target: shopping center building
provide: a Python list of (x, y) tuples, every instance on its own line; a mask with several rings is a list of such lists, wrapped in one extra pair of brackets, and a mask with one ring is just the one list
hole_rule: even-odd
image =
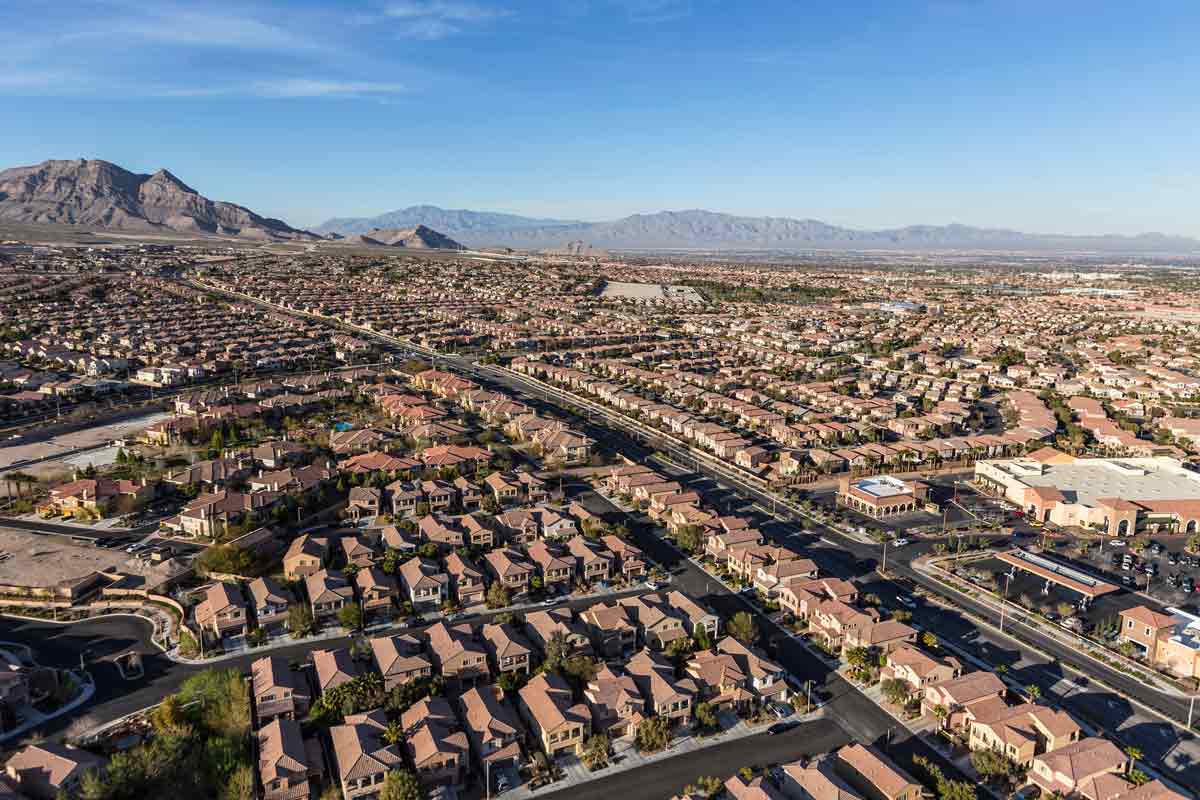
[(1056, 525), (1086, 527), (1116, 535), (1132, 535), (1136, 532), (1190, 534), (1200, 530), (1200, 474), (1186, 468), (1179, 460), (1163, 456), (1143, 458), (1080, 458), (1047, 447), (1021, 458), (978, 461), (975, 466), (975, 483), (983, 490), (1003, 497), (1020, 507), (1031, 519)]

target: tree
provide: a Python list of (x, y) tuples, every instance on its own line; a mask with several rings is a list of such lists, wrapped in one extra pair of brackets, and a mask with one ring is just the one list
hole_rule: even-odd
[(1006, 777), (1012, 774), (1015, 770), (1015, 764), (1003, 754), (992, 749), (984, 748), (971, 753), (970, 760), (973, 767), (984, 779), (992, 779)]
[(486, 606), (490, 609), (494, 609), (505, 608), (511, 604), (511, 600), (509, 592), (500, 580), (495, 580), (489, 587), (486, 596)]
[(709, 800), (713, 800), (720, 795), (724, 787), (723, 783), (719, 778), (712, 776), (700, 776), (694, 784), (688, 784), (684, 790), (684, 795), (699, 795)]
[(1138, 747), (1130, 745), (1124, 748), (1124, 752), (1127, 756), (1129, 760), (1127, 767), (1127, 772), (1132, 770), (1136, 761), (1140, 760), (1143, 756), (1143, 751)]
[(704, 730), (712, 730), (717, 728), (718, 724), (718, 719), (711, 703), (707, 702), (699, 702), (694, 709), (695, 719), (700, 728)]
[(733, 615), (726, 624), (726, 632), (745, 645), (753, 644), (758, 638), (757, 626), (749, 612), (739, 611)]
[(563, 631), (554, 631), (547, 642), (545, 650), (545, 658), (542, 664), (542, 670), (549, 672), (560, 673), (569, 656), (570, 650), (568, 641)]
[(174, 735), (183, 735), (190, 732), (191, 728), (178, 695), (173, 694), (166, 697), (162, 703), (151, 713), (150, 720), (155, 733), (161, 736)]
[(355, 632), (363, 627), (363, 612), (361, 606), (356, 603), (352, 603), (340, 608), (338, 616), (341, 626)]
[(315, 623), (311, 612), (306, 606), (299, 604), (294, 604), (289, 608), (288, 617), (288, 625), (292, 637), (298, 639), (312, 634), (315, 629)]
[(609, 766), (609, 741), (607, 736), (603, 733), (594, 735), (587, 740), (581, 759), (588, 769), (594, 771)]
[(644, 752), (656, 752), (666, 748), (669, 744), (671, 736), (669, 724), (666, 718), (656, 715), (644, 719), (637, 727), (635, 738), (637, 747)]
[(398, 745), (404, 741), (405, 737), (403, 725), (399, 720), (393, 720), (388, 723), (383, 732), (382, 738), (388, 745)]
[(1033, 684), (1026, 686), (1026, 693), (1032, 702), (1036, 702), (1040, 697), (1042, 693), (1039, 686)]
[(850, 666), (863, 669), (870, 665), (870, 653), (868, 649), (864, 647), (852, 647), (847, 649), (845, 654), (847, 661)]
[(935, 634), (929, 631), (927, 631), (922, 634), (921, 639), (923, 645), (929, 649), (936, 649), (938, 646), (938, 640)]
[(676, 542), (683, 551), (689, 554), (694, 554), (700, 549), (701, 543), (701, 536), (700, 529), (694, 525), (685, 525), (678, 529), (675, 535)]
[(393, 769), (387, 775), (379, 794), (379, 800), (425, 800), (426, 794), (417, 777), (412, 771), (405, 769)]
[(880, 686), (883, 695), (888, 701), (894, 705), (902, 706), (907, 703), (910, 695), (910, 690), (908, 684), (899, 679), (892, 678), (883, 681)]
[(1138, 769), (1133, 769), (1128, 773), (1127, 777), (1130, 782), (1136, 786), (1142, 786), (1150, 781), (1149, 775), (1143, 771)]

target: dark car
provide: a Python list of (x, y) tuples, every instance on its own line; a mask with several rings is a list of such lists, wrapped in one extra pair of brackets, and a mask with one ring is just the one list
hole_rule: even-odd
[(801, 724), (798, 720), (786, 720), (772, 725), (767, 729), (766, 733), (771, 736), (785, 733), (797, 727)]

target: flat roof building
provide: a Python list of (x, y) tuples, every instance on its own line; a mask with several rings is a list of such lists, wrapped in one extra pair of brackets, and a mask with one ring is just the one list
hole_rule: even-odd
[(1186, 469), (1178, 459), (1162, 456), (1143, 458), (1079, 458), (1046, 448), (1028, 457), (1012, 459), (978, 461), (975, 466), (975, 481), (986, 490), (1003, 496), (1038, 521), (1064, 526), (1090, 527), (1114, 535), (1132, 535), (1139, 531), (1190, 534), (1200, 529), (1200, 474)]

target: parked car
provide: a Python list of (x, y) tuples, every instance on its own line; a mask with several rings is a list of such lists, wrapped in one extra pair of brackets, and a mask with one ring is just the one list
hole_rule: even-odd
[(1109, 543), (1110, 547), (1124, 547), (1126, 544), (1125, 540), (1118, 538), (1112, 539)]
[(894, 546), (902, 546), (910, 544), (910, 539), (902, 537), (894, 540), (893, 543)]
[(903, 594), (899, 594), (895, 597), (898, 603), (908, 608), (915, 608), (916, 606), (915, 600), (910, 596)]
[(778, 719), (783, 719), (787, 717), (792, 713), (792, 708), (781, 702), (772, 702), (769, 707), (772, 714)]
[(501, 773), (496, 780), (496, 789), (497, 793), (502, 793), (511, 788), (511, 784), (510, 780), (506, 774)]
[(766, 733), (771, 736), (781, 734), (791, 730), (797, 727), (801, 724), (798, 720), (785, 720), (772, 725), (767, 729)]

